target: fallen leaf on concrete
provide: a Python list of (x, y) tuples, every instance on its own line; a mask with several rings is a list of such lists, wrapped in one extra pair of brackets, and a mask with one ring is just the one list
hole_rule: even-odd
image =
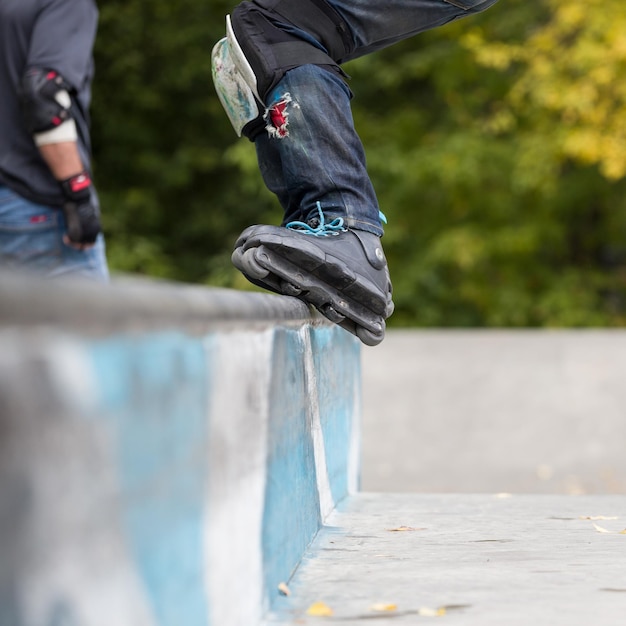
[(282, 582), (278, 584), (278, 591), (279, 589), (280, 593), (288, 597), (291, 593), (286, 583)]
[(611, 534), (611, 531), (608, 530), (594, 523), (593, 525), (597, 532), (602, 533)]
[(615, 520), (620, 519), (616, 516), (580, 516), (580, 518), (578, 519), (585, 520), (589, 520), (593, 521), (602, 520)]
[(324, 617), (329, 617), (333, 615), (333, 610), (327, 605), (323, 602), (315, 602), (307, 609), (307, 614), (311, 616)]
[(371, 612), (372, 611), (380, 612), (391, 611), (396, 611), (397, 609), (397, 605), (395, 604), (376, 603), (370, 607)]
[(422, 607), (418, 609), (417, 614), (424, 617), (440, 617), (446, 615), (446, 608), (444, 607), (434, 608)]
[(607, 534), (619, 534), (626, 535), (626, 529), (620, 530), (622, 531), (614, 531), (608, 530), (594, 523), (593, 525), (597, 532)]
[(424, 528), (420, 528), (405, 526), (399, 526), (401, 527), (386, 529), (389, 532), (409, 532), (414, 531), (427, 530)]

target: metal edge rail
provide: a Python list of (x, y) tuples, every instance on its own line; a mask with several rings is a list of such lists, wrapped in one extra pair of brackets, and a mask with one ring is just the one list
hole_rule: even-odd
[(167, 328), (174, 325), (187, 331), (201, 333), (216, 327), (267, 326), (278, 322), (292, 326), (304, 323), (327, 324), (326, 320), (312, 308), (295, 298), (271, 294), (241, 291), (132, 277), (115, 277), (109, 286), (78, 279), (47, 279), (20, 272), (0, 271), (0, 325), (25, 327), (42, 325), (81, 331), (102, 332), (137, 329), (150, 330)]

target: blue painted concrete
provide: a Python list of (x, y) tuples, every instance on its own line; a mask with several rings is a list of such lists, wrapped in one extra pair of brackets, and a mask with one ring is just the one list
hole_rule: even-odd
[(272, 378), (269, 391), (270, 415), (268, 438), (267, 476), (262, 538), (265, 587), (271, 606), (277, 595), (276, 591), (278, 584), (287, 580), (298, 563), (304, 551), (317, 532), (321, 524), (313, 445), (308, 414), (310, 400), (307, 396), (306, 375), (303, 357), (304, 347), (301, 333), (289, 330), (277, 330), (274, 337), (272, 364)]
[[(86, 295), (78, 286), (66, 285), (64, 291), (25, 288), (16, 282), (9, 311), (24, 311), (0, 329), (0, 490), (0, 626), (9, 618), (12, 626), (99, 626), (104, 622), (122, 626), (257, 626), (278, 597), (278, 583), (289, 580), (335, 502), (340, 502), (355, 483), (355, 402), (358, 392), (359, 342), (341, 329), (311, 316), (301, 303), (277, 296), (256, 297), (222, 290), (212, 298), (209, 291), (177, 298), (177, 288), (154, 286), (144, 291), (136, 285)], [(14, 492), (23, 495), (25, 507), (15, 505)], [(163, 304), (162, 316), (149, 316)], [(84, 314), (83, 303), (94, 305)]]
[(91, 353), (99, 386), (101, 414), (114, 421), (122, 495), (122, 512), (129, 546), (139, 570), (159, 626), (208, 626), (208, 606), (204, 591), (205, 559), (203, 544), (203, 526), (208, 512), (204, 510), (208, 465), (206, 450), (208, 439), (207, 410), (210, 378), (205, 349), (200, 341), (175, 333), (103, 341), (92, 344)]
[(333, 501), (338, 504), (348, 493), (350, 470), (349, 466), (355, 423), (354, 401), (360, 396), (360, 348), (349, 334), (335, 332), (333, 328), (323, 327), (312, 331), (312, 351), (317, 383), (320, 419), (324, 440), (328, 475)]

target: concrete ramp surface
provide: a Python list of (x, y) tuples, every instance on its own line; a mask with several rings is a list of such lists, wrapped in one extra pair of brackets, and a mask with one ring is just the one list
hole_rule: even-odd
[(339, 505), (309, 550), (289, 586), (290, 595), (284, 597), (267, 623), (273, 626), (335, 624), (351, 626), (443, 623), (452, 626), (589, 626), (617, 626), (623, 623), (626, 607), (626, 502), (622, 496), (472, 495), (440, 495), (360, 493)]
[(363, 351), (363, 489), (369, 491), (452, 493), (505, 492), (579, 495), (590, 494), (626, 494), (626, 418), (626, 332), (617, 329), (553, 330), (391, 330), (379, 348)]

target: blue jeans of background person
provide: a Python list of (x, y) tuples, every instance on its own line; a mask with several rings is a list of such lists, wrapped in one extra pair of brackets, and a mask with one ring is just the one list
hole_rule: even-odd
[(64, 217), (60, 210), (33, 203), (16, 194), (6, 186), (0, 185), (0, 268), (11, 268), (29, 270), (48, 277), (74, 276), (87, 278), (101, 282), (108, 282), (109, 276), (105, 254), (104, 236), (99, 235), (95, 245), (88, 250), (80, 251), (63, 244), (63, 236), (66, 229)]
[[(254, 138), (260, 169), (267, 187), (276, 194), (285, 212), (284, 224), (294, 220), (306, 221), (317, 216), (318, 201), (327, 218), (343, 217), (346, 226), (382, 235), (378, 202), (367, 171), (363, 147), (354, 127), (350, 106), (351, 92), (339, 75), (317, 66), (303, 65), (288, 72), (267, 97), (268, 122), (272, 121), (272, 108), (282, 107), (287, 115), (286, 136), (264, 132)], [(356, 47), (349, 60), (360, 57), (422, 32), (488, 8), (498, 0), (328, 0), (350, 26)]]

